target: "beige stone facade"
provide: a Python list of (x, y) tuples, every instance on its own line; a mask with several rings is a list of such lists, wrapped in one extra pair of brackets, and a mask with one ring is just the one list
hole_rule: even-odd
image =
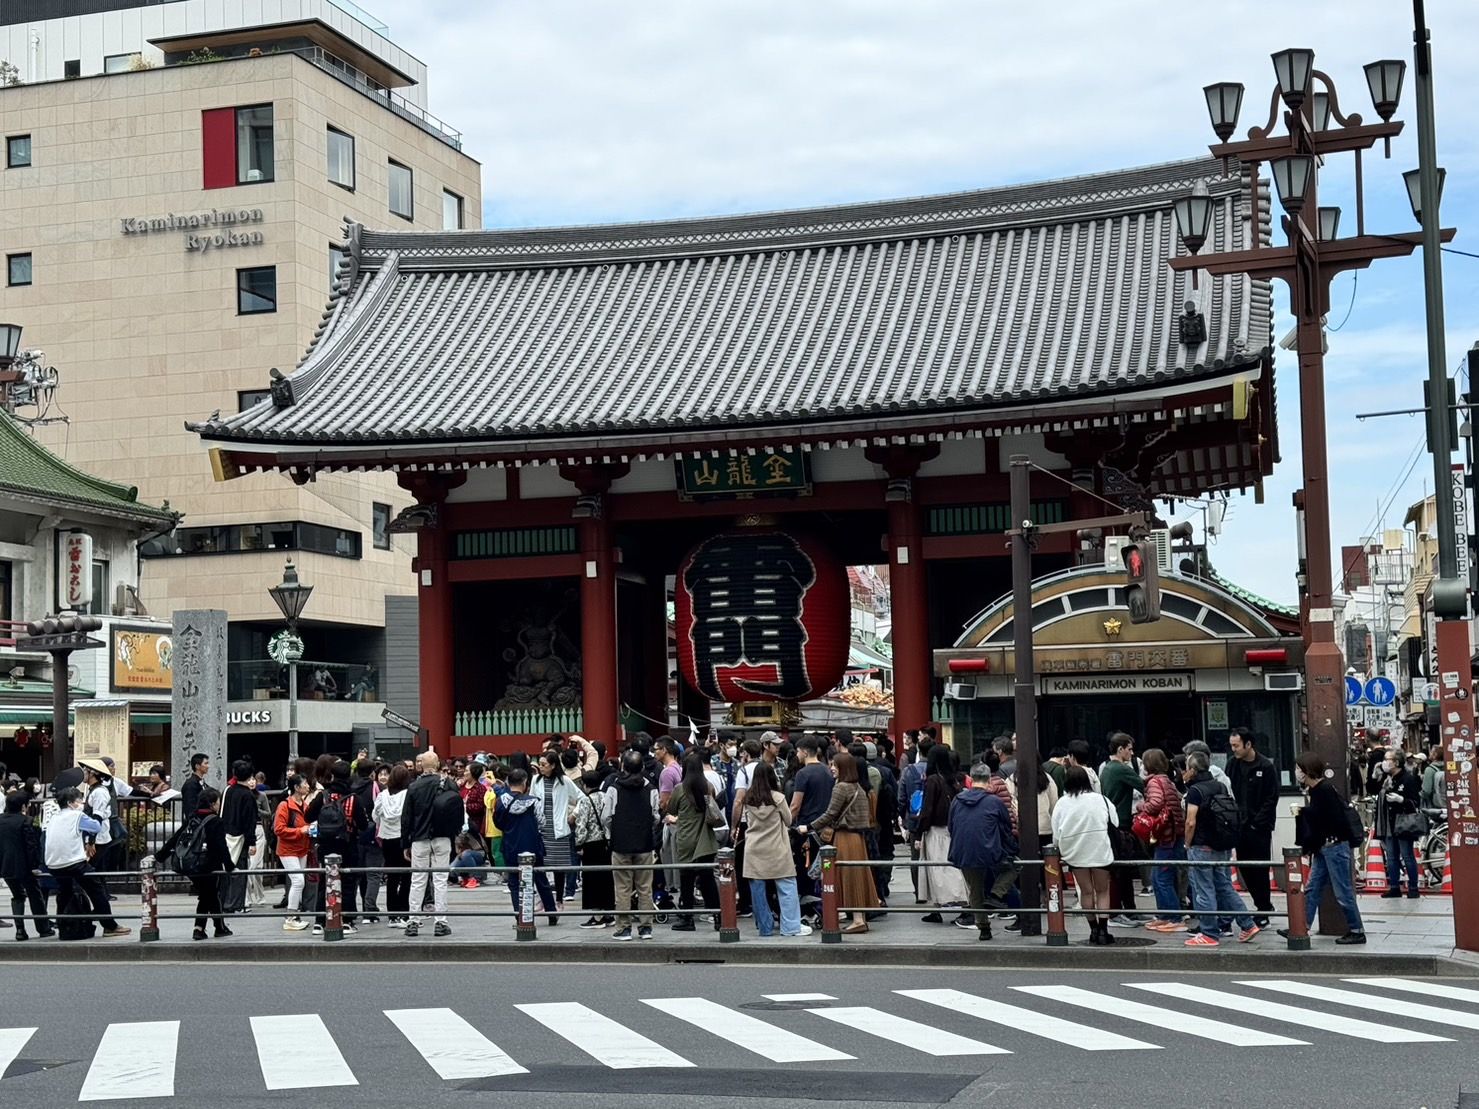
[[(0, 89), (0, 126), (5, 136), (31, 135), (31, 166), (0, 169), (0, 254), (31, 253), (33, 284), (0, 287), (0, 319), (24, 325), (23, 346), (41, 349), (62, 374), (56, 409), (71, 419), (41, 431), (45, 443), (86, 471), (139, 486), (140, 499), (186, 512), (185, 526), (301, 521), (360, 534), (361, 558), (295, 552), (304, 579), (315, 585), (311, 618), (366, 627), (384, 624), (384, 594), (414, 591), (408, 557), (414, 545), (397, 538), (389, 551), (372, 542), (372, 502), (400, 510), (410, 499), (385, 475), (328, 476), (301, 488), (274, 474), (214, 484), (207, 456), (184, 422), (237, 409), (240, 391), (267, 389), (269, 367), (291, 370), (302, 356), (329, 298), (330, 245), (340, 239), (346, 215), (371, 227), (441, 229), (444, 189), (463, 197), (464, 225), (478, 226), (481, 198), (480, 165), (450, 144), (300, 56), (286, 53)], [(143, 569), (143, 600), (156, 615), (178, 608), (224, 607), (235, 621), (279, 618), (265, 590), (281, 576), (282, 554), (245, 553), (150, 559)], [(272, 104), (275, 180), (224, 188), (203, 188), (203, 110)], [(261, 242), (188, 251), (185, 229), (124, 233), (124, 220), (197, 216), (214, 210), (262, 214), (231, 229)], [(238, 315), (237, 269), (275, 266), (278, 304), (274, 313)], [(329, 182), (327, 132), (331, 127), (354, 137), (354, 190)], [(389, 212), (389, 160), (413, 171), (414, 209), (411, 221)]]

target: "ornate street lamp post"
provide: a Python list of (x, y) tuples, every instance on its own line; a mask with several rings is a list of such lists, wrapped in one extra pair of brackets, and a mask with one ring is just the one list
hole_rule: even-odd
[(280, 665), (287, 665), (289, 675), (289, 751), (294, 758), (298, 753), (298, 678), (297, 664), (304, 652), (304, 645), (297, 633), (297, 624), (313, 590), (313, 586), (300, 583), (294, 562), (290, 558), (286, 563), (282, 582), (268, 591), (287, 622), (287, 628), (273, 636), (268, 647), (269, 656)]
[[(1271, 55), (1276, 79), (1266, 123), (1250, 129), (1245, 140), (1233, 142), (1243, 86), (1219, 82), (1204, 89), (1211, 123), (1219, 141), (1210, 147), (1212, 155), (1241, 164), (1250, 191), (1249, 218), (1260, 218), (1259, 167), (1267, 162), (1282, 207), (1287, 246), (1265, 244), (1255, 230), (1252, 249), (1199, 255), (1206, 236), (1206, 216), (1198, 225), (1192, 205), (1176, 205), (1175, 213), (1188, 254), (1171, 260), (1172, 268), (1287, 282), (1296, 329), (1300, 384), (1303, 477), (1302, 504), (1305, 588), (1304, 623), (1308, 743), (1334, 772), (1334, 784), (1344, 792), (1347, 787), (1348, 740), (1343, 695), (1344, 663), (1334, 633), (1324, 377), (1324, 317), (1328, 314), (1331, 282), (1342, 271), (1365, 268), (1378, 258), (1409, 256), (1422, 241), (1421, 234), (1371, 235), (1365, 234), (1361, 152), (1400, 133), (1403, 124), (1392, 120), (1398, 103), (1405, 63), (1381, 60), (1366, 67), (1367, 82), (1380, 123), (1365, 123), (1357, 113), (1343, 111), (1333, 80), (1315, 67), (1313, 50), (1292, 48)], [(1355, 155), (1356, 236), (1338, 239), (1339, 210), (1318, 205), (1319, 167), (1332, 156), (1345, 151)], [(1282, 113), (1285, 134), (1273, 133)]]

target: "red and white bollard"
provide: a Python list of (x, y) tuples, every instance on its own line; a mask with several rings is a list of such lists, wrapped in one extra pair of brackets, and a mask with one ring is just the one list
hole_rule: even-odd
[(515, 928), (515, 941), (531, 941), (536, 939), (537, 933), (534, 916), (535, 885), (534, 878), (535, 856), (530, 852), (522, 852), (518, 857), (520, 887)]
[(1059, 849), (1052, 843), (1042, 848), (1044, 887), (1044, 897), (1047, 913), (1046, 946), (1067, 946), (1069, 941), (1064, 910), (1064, 894), (1062, 864)]
[(719, 941), (723, 943), (739, 942), (740, 936), (738, 922), (737, 897), (735, 866), (735, 852), (731, 847), (718, 850), (715, 861), (715, 875), (720, 901), (720, 918)]
[(1310, 950), (1311, 944), (1308, 929), (1305, 890), (1305, 877), (1301, 854), (1298, 848), (1285, 847), (1283, 851), (1288, 917), (1288, 927), (1287, 946), (1289, 950), (1299, 951)]
[[(140, 887), (141, 909), (139, 937), (141, 942), (159, 941), (157, 887), (157, 881), (155, 871), (155, 860), (151, 857), (145, 857), (140, 864)], [(37, 927), (44, 926), (45, 921), (39, 921)]]
[(842, 941), (839, 907), (839, 883), (837, 865), (837, 849), (829, 844), (820, 848), (821, 921), (822, 925), (821, 942), (825, 944), (838, 944)]
[(324, 940), (331, 942), (343, 940), (342, 899), (342, 857), (337, 854), (329, 854), (324, 859), (325, 903), (325, 915)]

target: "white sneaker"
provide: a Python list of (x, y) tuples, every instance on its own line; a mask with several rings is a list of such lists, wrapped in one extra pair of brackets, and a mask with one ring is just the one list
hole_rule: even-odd
[(309, 926), (307, 922), (297, 917), (292, 917), (284, 920), (283, 925), (283, 930), (288, 931), (299, 931), (307, 929)]
[(813, 931), (811, 927), (803, 924), (799, 932), (792, 934), (780, 933), (788, 938), (795, 937), (803, 937), (812, 935)]
[(354, 925), (344, 924), (341, 929), (341, 934), (347, 936), (357, 934), (357, 929)]

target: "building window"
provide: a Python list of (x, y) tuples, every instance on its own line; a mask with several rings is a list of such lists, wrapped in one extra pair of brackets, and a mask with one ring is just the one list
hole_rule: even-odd
[(271, 398), (271, 391), (267, 389), (259, 389), (257, 390), (242, 390), (237, 392), (237, 403), (239, 412), (244, 411)]
[(32, 144), (30, 134), (11, 136), (7, 137), (7, 168), (19, 168), (32, 166)]
[(143, 58), (140, 52), (104, 56), (104, 73), (113, 74), (127, 72), (136, 68)]
[(80, 67), (80, 59), (64, 60), (64, 79), (71, 79), (79, 78), (81, 76)]
[(331, 291), (335, 288), (340, 276), (341, 266), (349, 260), (349, 252), (347, 248), (336, 243), (331, 243), (329, 247), (329, 286)]
[(237, 269), (238, 315), (255, 314), (275, 312), (277, 307), (276, 266)]
[(94, 615), (107, 615), (111, 608), (108, 592), (109, 584), (109, 562), (105, 560), (94, 560), (92, 567), (92, 599), (87, 608), (88, 613)]
[(28, 286), (32, 284), (32, 257), (31, 253), (8, 254), (7, 260), (8, 286)]
[(463, 197), (444, 189), (442, 196), (443, 202), (443, 229), (448, 230), (457, 230), (463, 228)]
[(13, 605), (13, 566), (10, 561), (0, 560), (0, 620), (10, 620), (15, 619), (15, 611)]
[(274, 180), (274, 148), (273, 107), (269, 104), (237, 108), (210, 109), (202, 112), (202, 145), (203, 187), (207, 189), (230, 187), (241, 184), (262, 183)]
[(375, 502), (372, 506), (372, 537), (373, 545), (378, 549), (391, 549), (391, 542), (389, 528), (391, 520), (391, 505)]
[(359, 532), (308, 523), (288, 521), (267, 523), (179, 528), (173, 534), (141, 547), (140, 553), (146, 557), (166, 557), (299, 550), (358, 560), (362, 553), (362, 536)]
[(330, 126), (327, 130), (327, 160), (329, 181), (352, 191), (355, 187), (354, 144), (353, 137)]
[(389, 209), (391, 213), (409, 219), (413, 219), (413, 175), (410, 168), (392, 160), (389, 164)]

